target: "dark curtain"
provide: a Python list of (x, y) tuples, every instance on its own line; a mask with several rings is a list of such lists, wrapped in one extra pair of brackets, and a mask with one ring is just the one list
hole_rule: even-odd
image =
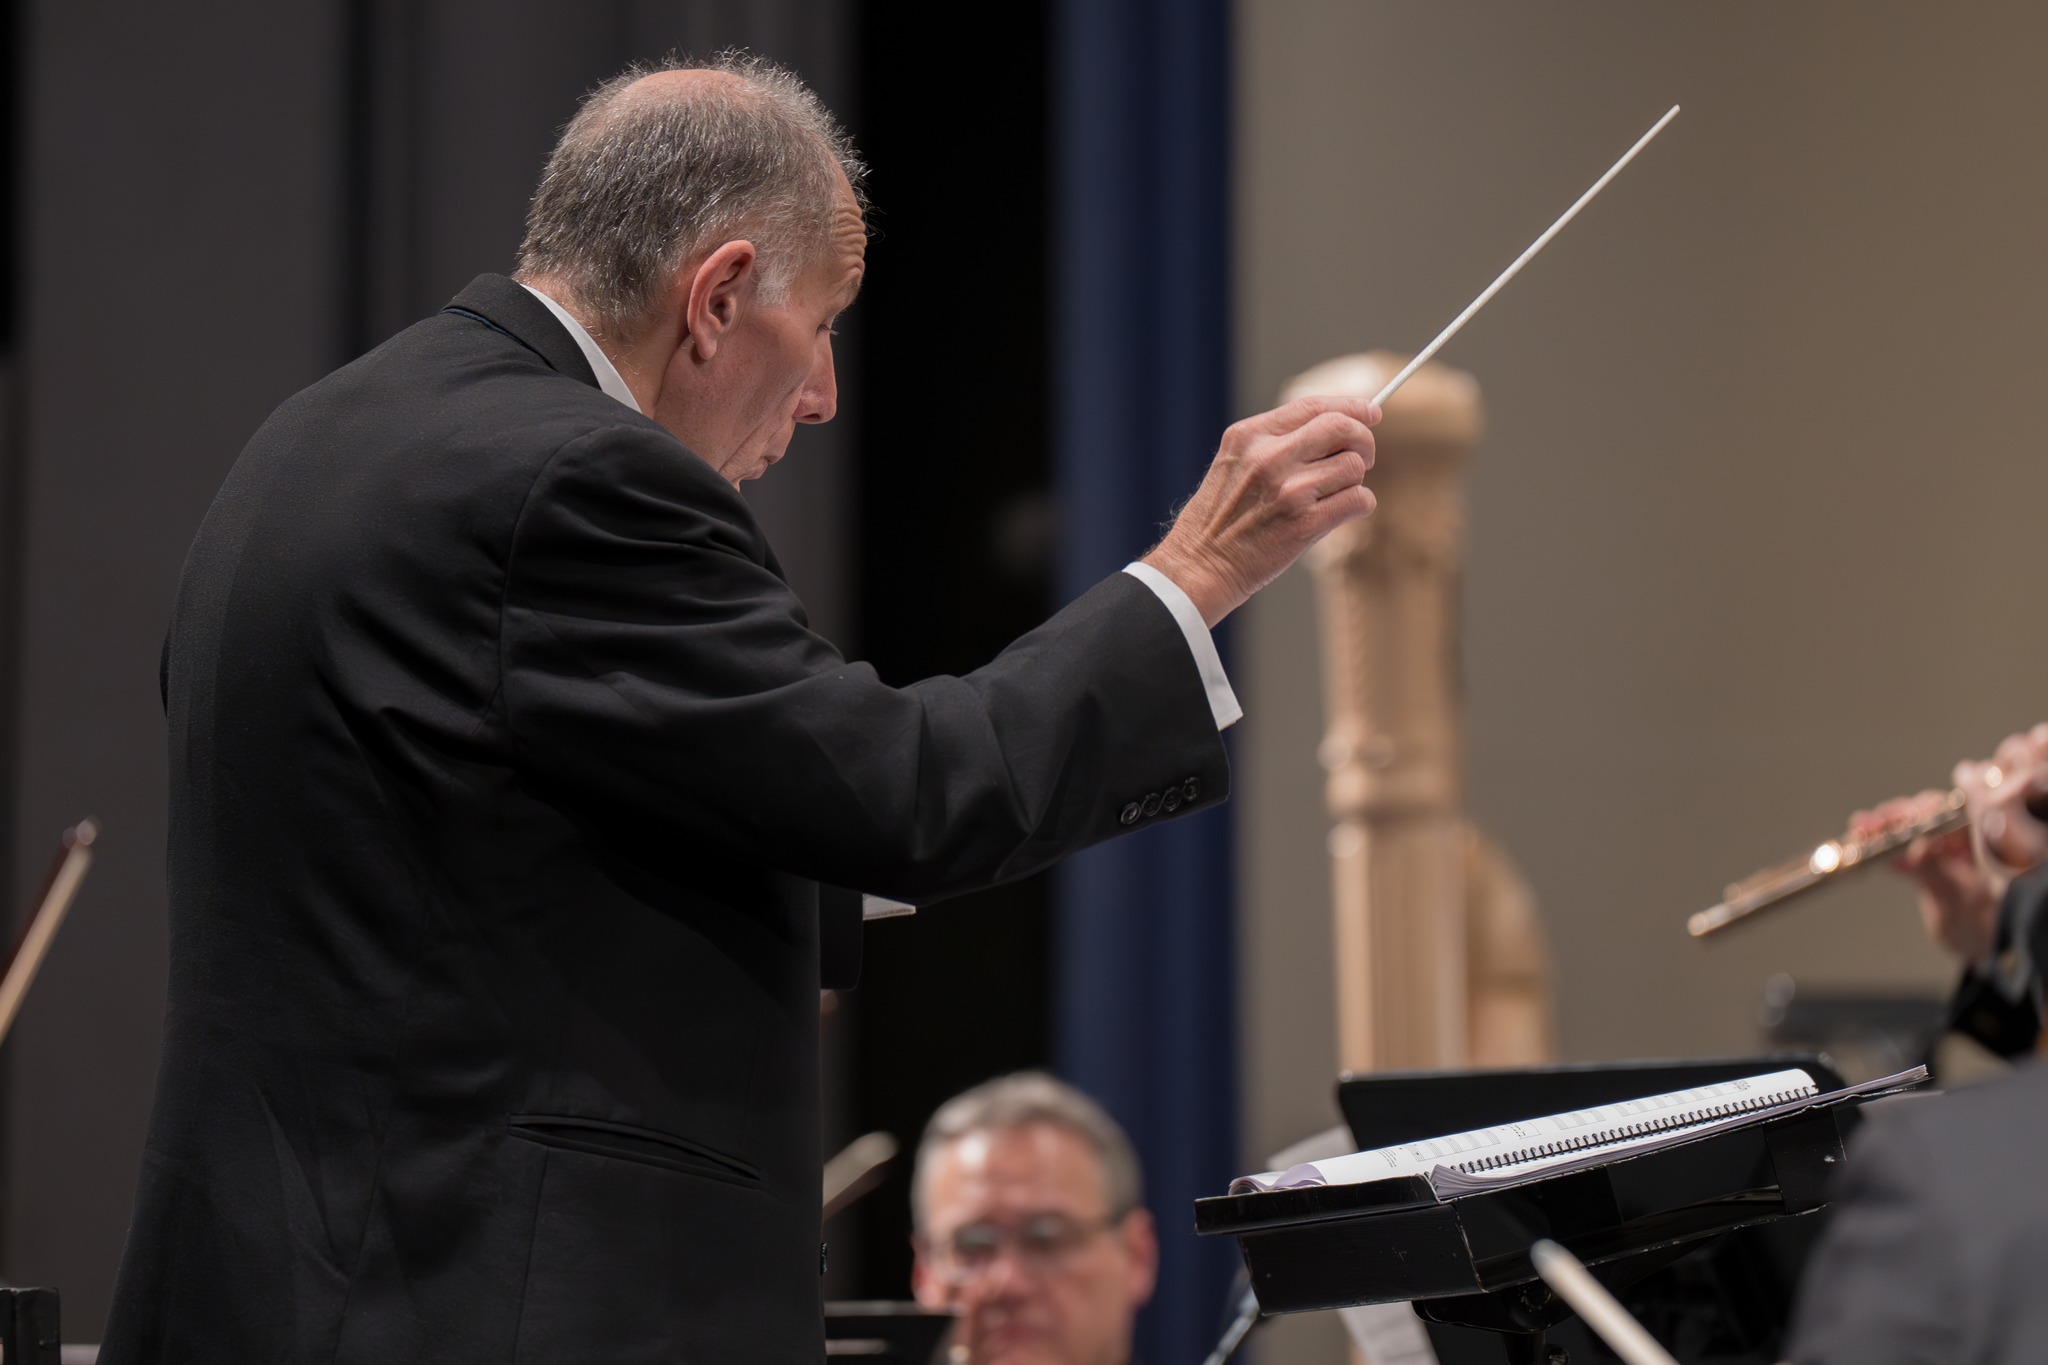
[[(861, 112), (855, 134), (870, 165), (875, 227), (861, 299), (849, 315), (872, 362), (863, 368), (858, 500), (859, 628), (861, 655), (892, 683), (974, 670), (1049, 615), (1053, 590), (1046, 256), (1050, 223), (1040, 209), (1047, 170), (1047, 0), (1017, 0), (1002, 11), (1003, 39), (962, 62), (955, 34), (920, 6), (873, 0), (861, 6)], [(850, 1038), (852, 1055), (826, 1074), (853, 1078), (844, 1136), (876, 1130), (892, 1133), (907, 1151), (871, 1193), (828, 1224), (828, 1296), (902, 1299), (908, 1290), (911, 1261), (909, 1154), (933, 1109), (959, 1091), (1006, 1071), (1048, 1065), (1050, 1040), (1050, 879), (1040, 875), (958, 898), (868, 930), (860, 988), (843, 997), (826, 1030), (827, 1047)]]
[[(1230, 413), (1228, 278), (1229, 28), (1227, 0), (1058, 0), (1053, 45), (1055, 232), (1053, 329), (1061, 594), (1069, 599), (1155, 542), (1174, 508), (1195, 488)], [(1219, 1330), (1235, 1262), (1234, 1246), (1192, 1236), (1192, 1200), (1221, 1192), (1239, 1169), (1230, 819), (1225, 808), (1106, 845), (1065, 865), (1057, 882), (1056, 1051), (1060, 1072), (1102, 1101), (1130, 1132), (1146, 1171), (1148, 1201), (1162, 1230), (1162, 1281), (1139, 1329), (1138, 1357), (1154, 1363), (1202, 1359)]]

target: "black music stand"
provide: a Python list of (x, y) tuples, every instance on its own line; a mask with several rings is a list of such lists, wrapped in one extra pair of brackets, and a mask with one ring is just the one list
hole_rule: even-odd
[(61, 1355), (60, 1310), (59, 1293), (53, 1287), (0, 1287), (0, 1359), (11, 1365), (59, 1365)]
[[(1726, 1233), (1822, 1208), (1827, 1181), (1842, 1164), (1844, 1121), (1854, 1106), (1836, 1103), (1701, 1137), (1668, 1148), (1623, 1156), (1597, 1167), (1445, 1201), (1421, 1178), (1233, 1195), (1196, 1201), (1197, 1232), (1236, 1236), (1262, 1308), (1270, 1314), (1407, 1300), (1426, 1321), (1492, 1331), (1517, 1365), (1542, 1365), (1556, 1359), (1545, 1335), (1572, 1315), (1538, 1279), (1526, 1255), (1531, 1242), (1546, 1235), (1568, 1246), (1611, 1290), (1620, 1290)], [(1828, 1090), (1840, 1082), (1816, 1057), (1558, 1067), (1488, 1072), (1387, 1074), (1343, 1079), (1338, 1098), (1362, 1148), (1380, 1146), (1802, 1065)]]
[(916, 1303), (881, 1301), (838, 1301), (824, 1305), (827, 1358), (857, 1358), (882, 1365), (929, 1365), (956, 1319), (954, 1314), (928, 1311)]

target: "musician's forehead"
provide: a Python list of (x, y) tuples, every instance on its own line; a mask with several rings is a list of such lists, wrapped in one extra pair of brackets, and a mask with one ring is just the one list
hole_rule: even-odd
[(982, 1213), (1025, 1208), (1099, 1213), (1106, 1198), (1104, 1174), (1092, 1148), (1083, 1138), (1060, 1125), (1035, 1123), (1018, 1126), (971, 1131), (949, 1142), (936, 1154), (928, 1190), (935, 1224), (947, 1209), (964, 1220)]

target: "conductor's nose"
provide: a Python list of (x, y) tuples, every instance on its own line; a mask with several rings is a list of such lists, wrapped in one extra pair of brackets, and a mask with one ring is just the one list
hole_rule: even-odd
[(836, 372), (830, 334), (821, 337), (819, 351), (801, 394), (797, 421), (808, 424), (828, 423), (836, 415), (837, 399)]

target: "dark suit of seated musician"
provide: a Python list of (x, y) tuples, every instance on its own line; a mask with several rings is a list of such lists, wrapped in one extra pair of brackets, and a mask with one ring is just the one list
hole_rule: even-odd
[[(2048, 1128), (2048, 1065), (2028, 1059), (2010, 1075), (1955, 1093), (1904, 1100), (1876, 1111), (1853, 1145), (1830, 1228), (1804, 1278), (1790, 1356), (1795, 1365), (1987, 1365), (2048, 1359), (2048, 1187), (2040, 1151)], [(2006, 739), (1992, 761), (1958, 765), (1956, 783), (1968, 796), (1972, 824), (1966, 833), (1915, 843), (1900, 865), (1919, 884), (1928, 931), (1967, 963), (1954, 1014), (1956, 1024), (2003, 1054), (2025, 1057), (2040, 1035), (2044, 952), (2048, 941), (2048, 827), (2029, 816), (2021, 802), (2038, 776), (2048, 774), (2048, 724)], [(1916, 818), (1942, 798), (1925, 792), (1859, 815), (1864, 830)]]
[(953, 1352), (974, 1365), (1128, 1365), (1134, 1319), (1152, 1293), (1159, 1252), (1151, 1216), (1143, 1206), (1139, 1166), (1127, 1138), (1112, 1119), (1083, 1094), (1042, 1073), (1019, 1073), (968, 1090), (936, 1111), (920, 1144), (913, 1184), (916, 1259), (913, 1279), (920, 1303), (961, 1313)]

